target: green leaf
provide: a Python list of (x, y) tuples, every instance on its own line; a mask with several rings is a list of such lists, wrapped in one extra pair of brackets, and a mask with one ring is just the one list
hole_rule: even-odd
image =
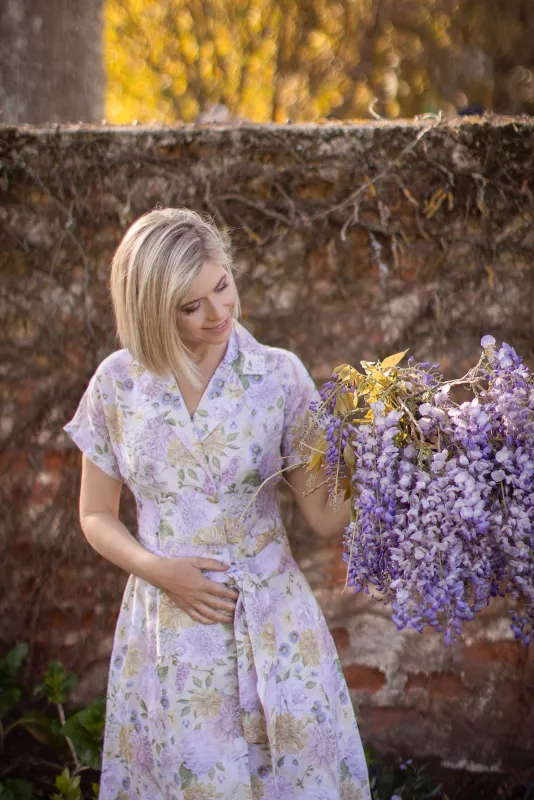
[(99, 455), (103, 455), (103, 451), (101, 447), (97, 444), (95, 444), (95, 449), (96, 451)]
[(33, 796), (33, 788), (32, 784), (25, 780), (21, 779), (13, 779), (7, 778), (0, 781), (0, 800), (32, 800)]
[(52, 661), (49, 665), (42, 684), (38, 685), (35, 689), (34, 694), (43, 693), (49, 701), (55, 704), (64, 704), (70, 692), (78, 682), (77, 678), (73, 673), (66, 670), (60, 662)]
[(157, 667), (157, 673), (160, 680), (161, 681), (163, 681), (166, 677), (168, 673), (169, 667), (167, 666), (163, 666), (158, 664)]
[(80, 787), (81, 776), (71, 777), (68, 769), (65, 769), (63, 773), (56, 777), (55, 786), (59, 791), (61, 793), (52, 795), (53, 800), (81, 800), (82, 797)]
[(194, 676), (192, 680), (193, 680), (194, 685), (200, 688), (202, 687), (202, 682), (198, 677)]
[(212, 462), (215, 467), (220, 470), (221, 464), (220, 465), (220, 460), (217, 456), (213, 456), (212, 458)]
[(300, 655), (299, 653), (295, 653), (292, 658), (291, 661), (291, 663), (295, 663), (300, 659)]
[(189, 714), (191, 710), (189, 706), (187, 706), (183, 708), (180, 716), (183, 717)]
[(346, 763), (347, 762), (344, 758), (341, 762), (341, 767), (340, 771), (341, 775), (341, 780), (342, 782), (351, 778), (351, 774)]
[(158, 534), (163, 538), (168, 538), (174, 536), (174, 531), (172, 526), (169, 523), (161, 521), (158, 530)]
[(307, 681), (305, 685), (307, 689), (312, 689), (316, 686), (316, 682), (312, 681)]
[(6, 683), (0, 684), (0, 719), (4, 717), (8, 712), (18, 704), (22, 697), (23, 691), (22, 687), (14, 686), (6, 689)]
[(208, 416), (208, 412), (206, 410), (202, 409), (198, 410), (197, 411), (198, 416), (202, 417), (206, 417)]
[(233, 370), (239, 375), (242, 370), (245, 358), (243, 353), (239, 352), (238, 356), (231, 364)]
[(247, 484), (255, 487), (260, 486), (262, 482), (260, 472), (256, 469), (247, 473), (247, 474), (240, 483)]
[(104, 732), (105, 716), (105, 698), (99, 698), (85, 708), (71, 716), (61, 730), (64, 735), (70, 738), (82, 763), (92, 769), (101, 770), (101, 755)]
[(187, 470), (187, 474), (190, 475), (188, 476), (194, 480), (198, 480), (198, 477), (195, 471), (189, 468)]
[(23, 686), (17, 681), (17, 676), (21, 666), (27, 654), (28, 646), (24, 643), (18, 643), (6, 656), (0, 663), (0, 719), (4, 717), (20, 700), (23, 694)]
[(210, 688), (212, 684), (212, 679), (210, 675), (208, 675), (205, 681), (205, 684), (207, 688)]
[(25, 730), (39, 742), (48, 746), (59, 752), (64, 752), (66, 748), (66, 742), (61, 734), (58, 721), (36, 710), (29, 710), (7, 729), (8, 731), (16, 727), (21, 727)]
[(285, 756), (283, 756), (278, 759), (277, 764), (278, 767), (282, 767), (285, 761)]
[(178, 476), (181, 482), (182, 480), (182, 483), (185, 479), (185, 473), (183, 469), (181, 467), (178, 472)]
[(193, 772), (186, 767), (183, 762), (179, 770), (180, 779), (181, 783), (180, 788), (185, 789), (190, 785), (192, 781), (195, 776)]
[(236, 432), (232, 432), (234, 433), (230, 433), (227, 437), (227, 442), (231, 442), (235, 440), (238, 436), (238, 433)]
[(13, 679), (15, 678), (22, 664), (26, 657), (28, 650), (28, 645), (25, 643), (20, 643), (13, 647), (0, 663), (0, 685), (8, 678)]

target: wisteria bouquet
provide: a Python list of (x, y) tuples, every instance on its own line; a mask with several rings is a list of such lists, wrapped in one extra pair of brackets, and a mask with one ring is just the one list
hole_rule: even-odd
[[(514, 598), (511, 625), (514, 635), (528, 645), (534, 636), (534, 377), (512, 347), (504, 343), (498, 348), (492, 335), (483, 337), (480, 361), (463, 378), (446, 382), (437, 371), (439, 365), (409, 362), (405, 367), (398, 366), (406, 353), (400, 353), (375, 363), (362, 362), (363, 373), (348, 365), (339, 366), (321, 391), (322, 402), (313, 406), (310, 426), (305, 437), (312, 476), (324, 467), (333, 503), (343, 497), (351, 499), (351, 522), (344, 535), (344, 558), (347, 563), (347, 582), (356, 592), (365, 591), (392, 605), (396, 628), (412, 628), (420, 632), (428, 625), (443, 633), (446, 644), (454, 642), (468, 620), (490, 603), (491, 597), (509, 595)], [(472, 399), (454, 403), (452, 387), (462, 385)]]

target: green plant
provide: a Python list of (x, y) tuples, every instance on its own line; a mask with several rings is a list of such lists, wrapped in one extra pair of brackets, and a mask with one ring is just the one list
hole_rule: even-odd
[(369, 770), (372, 800), (429, 800), (436, 798), (447, 800), (447, 796), (443, 792), (441, 784), (432, 786), (432, 781), (427, 772), (426, 765), (418, 766), (410, 759), (391, 766), (387, 766), (379, 760), (375, 753), (366, 748), (366, 756)]
[(5, 734), (3, 727), (3, 719), (17, 704), (21, 699), (23, 692), (23, 688), (18, 679), (18, 675), (21, 666), (27, 654), (28, 649), (26, 644), (20, 643), (10, 651), (6, 657), (0, 663), (0, 748)]
[[(54, 750), (64, 760), (71, 762), (73, 769), (72, 774), (69, 763), (55, 781), (53, 800), (82, 800), (81, 778), (85, 769), (100, 770), (105, 713), (105, 699), (98, 699), (67, 717), (65, 706), (69, 695), (77, 682), (76, 676), (57, 661), (50, 662), (42, 682), (34, 690), (33, 695), (44, 695), (47, 701), (56, 707), (57, 716), (51, 716), (36, 708), (29, 708), (4, 725), (5, 716), (11, 715), (24, 697), (25, 691), (19, 679), (19, 672), (27, 653), (27, 646), (22, 643), (13, 648), (0, 664), (0, 750), (2, 749), (5, 737), (16, 728), (21, 728), (42, 744)], [(0, 782), (0, 800), (25, 800), (32, 797), (32, 785), (25, 780), (6, 779)], [(92, 783), (93, 796), (98, 797), (98, 784)]]
[(102, 743), (104, 732), (105, 710), (105, 702), (104, 698), (99, 698), (82, 710), (75, 713), (68, 719), (63, 727), (62, 731), (73, 743), (81, 762), (90, 768), (96, 770), (101, 770)]
[(0, 781), (0, 800), (32, 800), (33, 794), (33, 788), (31, 783), (25, 780), (19, 779), (10, 779), (8, 778)]

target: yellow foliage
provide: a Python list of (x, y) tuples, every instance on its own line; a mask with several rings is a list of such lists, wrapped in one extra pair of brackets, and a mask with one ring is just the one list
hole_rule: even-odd
[[(529, 18), (529, 0), (509, 0), (496, 15), (487, 0), (380, 0), (332, 0), (187, 0), (106, 0), (104, 41), (108, 76), (107, 117), (110, 122), (191, 121), (211, 104), (224, 103), (232, 114), (257, 122), (280, 120), (310, 121), (321, 117), (355, 118), (370, 117), (369, 105), (378, 97), (375, 109), (381, 116), (408, 116), (439, 109), (454, 110), (450, 98), (463, 92), (469, 101), (491, 107), (492, 93), (511, 97), (510, 108), (534, 111), (532, 95), (520, 96), (521, 86), (512, 85), (503, 55), (507, 53), (528, 71), (534, 67), (528, 32), (516, 20)], [(450, 208), (454, 202), (449, 192), (440, 189), (424, 213), (431, 217), (445, 200)], [(456, 76), (451, 73), (450, 64), (453, 60), (463, 65)], [(483, 59), (473, 59), (472, 52), (482, 53)], [(479, 63), (490, 65), (481, 73)]]
[(397, 366), (404, 357), (408, 351), (408, 350), (403, 351), (388, 357), (381, 362), (381, 368), (386, 369), (391, 368)]

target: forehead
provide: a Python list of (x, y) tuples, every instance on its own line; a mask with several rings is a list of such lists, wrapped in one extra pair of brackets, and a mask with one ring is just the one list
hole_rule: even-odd
[(219, 262), (215, 260), (210, 260), (205, 262), (200, 271), (193, 280), (184, 298), (183, 303), (198, 299), (212, 292), (223, 276), (228, 274), (224, 266)]

